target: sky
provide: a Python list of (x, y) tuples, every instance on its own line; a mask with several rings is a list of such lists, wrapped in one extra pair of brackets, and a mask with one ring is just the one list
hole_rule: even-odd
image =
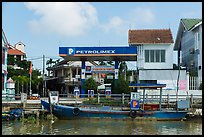
[[(25, 49), (26, 55), (28, 60), (32, 60), (33, 64), (33, 68), (42, 70), (43, 66), (43, 55), (45, 55), (45, 62), (50, 58), (55, 59), (60, 59), (59, 54), (59, 47), (66, 47), (85, 46), (89, 47), (108, 46), (128, 46), (128, 29), (171, 29), (174, 42), (176, 37), (179, 24), (181, 18), (202, 18), (202, 2), (83, 2), (39, 2), (2, 2), (2, 27), (10, 44), (14, 45), (20, 41), (26, 45)], [(127, 62), (129, 69), (134, 69), (136, 64), (132, 62)], [(174, 63), (176, 63), (176, 53), (174, 53)]]

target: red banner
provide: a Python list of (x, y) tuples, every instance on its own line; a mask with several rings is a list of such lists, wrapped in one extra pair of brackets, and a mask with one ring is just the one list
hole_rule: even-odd
[(33, 73), (32, 72), (32, 61), (30, 64), (29, 74)]

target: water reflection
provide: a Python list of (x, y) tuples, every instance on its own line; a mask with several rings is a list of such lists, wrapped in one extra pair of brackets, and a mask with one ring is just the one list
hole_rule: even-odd
[(94, 120), (92, 119), (82, 119), (78, 120), (55, 120), (54, 123), (50, 120), (42, 120), (35, 123), (21, 123), (20, 121), (10, 122), (2, 122), (2, 135), (20, 135), (24, 134), (41, 135), (202, 135), (202, 121), (168, 121), (164, 122), (160, 121), (128, 121), (122, 120), (100, 119)]

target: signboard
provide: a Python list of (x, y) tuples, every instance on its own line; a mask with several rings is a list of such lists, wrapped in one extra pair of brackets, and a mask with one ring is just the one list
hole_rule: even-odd
[(92, 72), (95, 73), (114, 73), (115, 72), (115, 68), (111, 66), (96, 66), (92, 67)]
[(140, 100), (140, 92), (131, 92), (131, 100)]
[(178, 82), (179, 86), (179, 90), (186, 90), (186, 80), (179, 80), (179, 84)]
[(140, 101), (138, 100), (131, 100), (131, 107), (130, 105), (131, 109), (137, 110), (138, 108), (139, 110), (140, 105)]
[(105, 93), (106, 97), (111, 97), (111, 90), (105, 90)]
[(94, 96), (94, 90), (88, 90), (88, 97), (89, 97), (93, 98)]
[(91, 66), (86, 66), (85, 70), (86, 68), (86, 73), (91, 73), (92, 69)]
[(63, 55), (74, 56), (82, 55), (95, 54), (95, 55), (102, 54), (104, 56), (108, 56), (113, 55), (113, 56), (117, 55), (121, 55), (128, 54), (136, 55), (137, 53), (136, 47), (115, 47), (109, 46), (111, 47), (59, 47), (59, 54)]
[(74, 92), (74, 97), (79, 97), (80, 93), (80, 91), (78, 87), (75, 87)]
[(135, 110), (139, 109), (140, 105), (140, 92), (131, 92), (131, 102), (130, 106), (132, 110)]
[(107, 75), (107, 79), (113, 79), (113, 75)]

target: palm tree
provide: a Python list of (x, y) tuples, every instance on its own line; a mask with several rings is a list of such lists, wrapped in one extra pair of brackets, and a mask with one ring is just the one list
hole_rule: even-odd
[(112, 66), (114, 66), (113, 61), (109, 61), (106, 63)]
[(108, 65), (103, 61), (99, 61), (99, 65)]
[(46, 66), (47, 64), (49, 68), (50, 67), (52, 63), (53, 62), (51, 58), (48, 60), (47, 59)]
[(126, 75), (125, 77), (127, 70), (127, 65), (125, 61), (121, 61), (120, 64), (119, 71), (119, 75), (123, 75), (125, 78), (126, 81)]

